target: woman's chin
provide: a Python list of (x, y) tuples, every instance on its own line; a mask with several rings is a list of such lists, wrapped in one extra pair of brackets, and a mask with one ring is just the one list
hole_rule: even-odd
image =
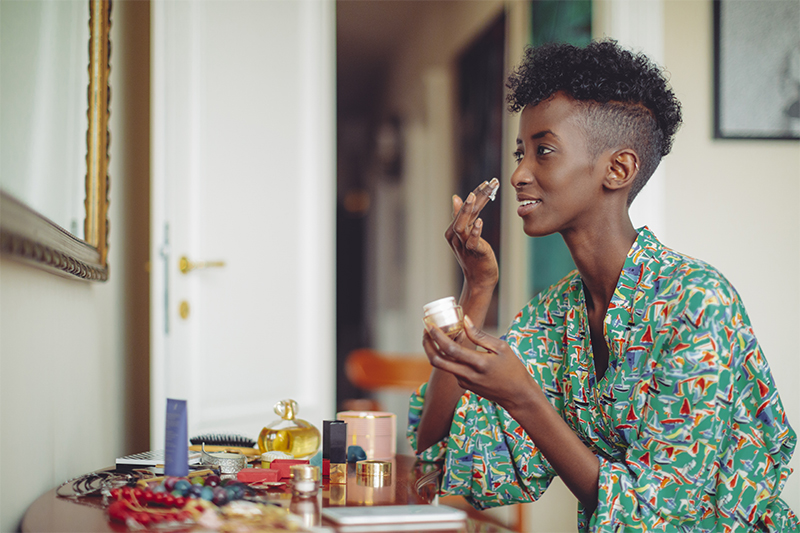
[(523, 230), (526, 235), (530, 237), (541, 237), (553, 234), (555, 231), (551, 229), (542, 226), (538, 224), (534, 224), (526, 222), (524, 223)]

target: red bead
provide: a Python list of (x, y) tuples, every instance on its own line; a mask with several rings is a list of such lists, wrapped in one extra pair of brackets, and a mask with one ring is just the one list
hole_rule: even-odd
[(171, 494), (166, 494), (164, 500), (163, 504), (167, 507), (174, 507), (175, 503), (176, 497)]
[(184, 497), (175, 497), (174, 506), (178, 508), (182, 508), (186, 505), (187, 499)]
[(213, 475), (206, 476), (204, 485), (206, 486), (213, 487), (211, 488), (218, 486), (220, 483), (220, 477), (212, 474)]
[(149, 524), (151, 521), (151, 516), (149, 513), (145, 512), (138, 512), (133, 515), (133, 518), (139, 523), (145, 526)]
[(121, 501), (116, 501), (109, 506), (107, 510), (109, 518), (114, 521), (124, 522), (128, 514), (128, 508), (125, 502)]

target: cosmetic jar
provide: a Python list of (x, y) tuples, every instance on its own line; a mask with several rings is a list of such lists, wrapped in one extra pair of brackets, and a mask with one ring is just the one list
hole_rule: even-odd
[(346, 422), (347, 447), (354, 446), (360, 446), (364, 451), (368, 460), (387, 459), (392, 459), (396, 453), (396, 415), (390, 412), (374, 411), (344, 411), (337, 413), (337, 419)]
[(294, 465), (291, 467), (292, 487), (292, 492), (294, 496), (308, 497), (317, 495), (319, 487), (319, 469), (317, 466), (306, 464)]
[(377, 487), (381, 487), (385, 485), (390, 485), (392, 476), (392, 463), (388, 461), (383, 461), (368, 460), (356, 462), (357, 482), (362, 485)]
[(448, 337), (455, 338), (463, 329), (463, 311), (461, 306), (457, 305), (454, 297), (446, 297), (429, 303), (422, 307), (424, 313), (423, 320), (426, 324), (434, 325), (441, 329)]

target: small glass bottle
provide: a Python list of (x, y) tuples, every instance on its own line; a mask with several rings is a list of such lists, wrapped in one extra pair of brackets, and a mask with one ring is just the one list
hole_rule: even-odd
[(448, 337), (455, 338), (463, 329), (463, 311), (461, 306), (457, 305), (454, 297), (446, 297), (429, 303), (423, 306), (423, 321), (430, 325), (434, 325), (440, 328)]
[(319, 448), (321, 439), (319, 430), (307, 421), (294, 417), (298, 411), (297, 403), (293, 400), (288, 399), (277, 402), (274, 408), (275, 413), (279, 415), (281, 419), (271, 423), (262, 429), (258, 439), (258, 447), (262, 454), (269, 451), (278, 451), (288, 453), (297, 458), (301, 458), (315, 454)]

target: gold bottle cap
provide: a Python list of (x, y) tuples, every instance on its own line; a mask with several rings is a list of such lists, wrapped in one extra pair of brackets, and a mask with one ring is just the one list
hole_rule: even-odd
[(366, 460), (364, 461), (360, 461), (356, 463), (356, 471), (359, 476), (372, 477), (379, 477), (390, 476), (392, 471), (392, 465), (390, 461)]

